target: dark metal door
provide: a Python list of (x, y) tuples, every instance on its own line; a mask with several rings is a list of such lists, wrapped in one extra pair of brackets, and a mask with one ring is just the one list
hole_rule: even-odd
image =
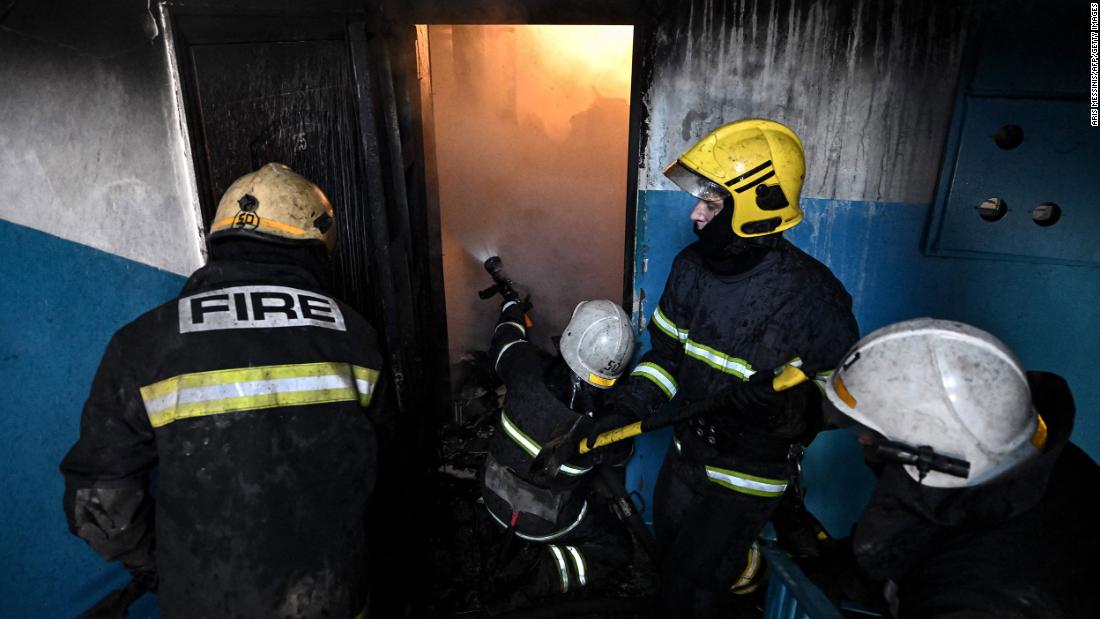
[(238, 177), (271, 161), (283, 162), (324, 189), (338, 215), (339, 236), (329, 290), (358, 310), (376, 327), (385, 350), (388, 418), (393, 425), (382, 449), (371, 526), (372, 555), (383, 560), (372, 567), (372, 613), (378, 616), (406, 616), (416, 605), (415, 577), (410, 576), (423, 560), (423, 549), (415, 532), (425, 524), (397, 509), (406, 507), (407, 488), (423, 488), (435, 454), (430, 442), (432, 417), (420, 410), (430, 399), (425, 392), (420, 350), (430, 347), (417, 323), (423, 299), (413, 299), (412, 251), (405, 172), (408, 158), (418, 157), (400, 136), (392, 75), (384, 42), (354, 15), (215, 15), (185, 12), (182, 6), (171, 15), (204, 224), (209, 224), (223, 191)]

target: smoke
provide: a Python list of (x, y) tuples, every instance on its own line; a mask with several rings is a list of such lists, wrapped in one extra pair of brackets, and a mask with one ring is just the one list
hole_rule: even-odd
[(467, 351), (487, 349), (500, 301), (481, 301), (476, 292), (492, 283), (480, 264), (491, 255), (501, 255), (506, 273), (532, 294), (534, 327), (529, 334), (532, 340), (549, 350), (551, 337), (559, 335), (578, 302), (596, 297), (621, 301), (624, 255), (631, 28), (612, 26), (432, 26), (428, 28), (450, 353), (452, 365)]

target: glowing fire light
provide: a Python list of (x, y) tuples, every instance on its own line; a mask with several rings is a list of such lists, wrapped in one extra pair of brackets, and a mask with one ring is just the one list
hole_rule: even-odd
[(517, 70), (516, 83), (518, 112), (538, 117), (552, 136), (561, 138), (568, 133), (570, 117), (586, 109), (596, 97), (630, 100), (630, 88), (633, 26), (579, 25), (531, 25), (515, 27), (519, 68), (528, 62), (532, 71)]
[(631, 65), (633, 26), (606, 26), (602, 25), (576, 26), (532, 25), (528, 29), (543, 52), (543, 56), (548, 63), (570, 72), (577, 71), (581, 66), (583, 71), (604, 78), (608, 83), (608, 92), (602, 92), (603, 96), (628, 97)]

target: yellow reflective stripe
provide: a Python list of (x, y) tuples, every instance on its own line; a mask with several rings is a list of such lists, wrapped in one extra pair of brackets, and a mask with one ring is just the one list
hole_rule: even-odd
[(549, 545), (548, 548), (557, 562), (561, 580), (562, 592), (564, 593), (569, 590), (570, 581), (566, 561), (561, 549), (554, 545)]
[[(541, 450), (541, 445), (524, 432), (502, 411), (501, 418), (501, 424), (504, 431), (520, 448), (533, 458), (537, 456)], [(567, 475), (574, 476), (579, 476), (587, 473), (593, 469), (591, 467), (583, 468), (564, 464), (559, 467), (559, 471)]]
[(540, 445), (532, 439), (510, 420), (505, 412), (502, 410), (501, 419), (502, 427), (507, 435), (511, 438), (527, 453), (533, 458), (537, 456), (541, 449)]
[(652, 321), (657, 325), (660, 330), (670, 337), (682, 343), (687, 341), (689, 333), (687, 330), (681, 329), (666, 316), (659, 305), (653, 315)]
[(777, 497), (783, 494), (788, 484), (787, 480), (765, 478), (736, 471), (712, 466), (705, 466), (706, 474), (709, 480), (731, 490), (755, 496), (766, 497)]
[(757, 542), (754, 541), (747, 554), (747, 560), (746, 565), (740, 576), (731, 588), (732, 593), (738, 595), (750, 593), (756, 589), (756, 585), (755, 581), (760, 569), (760, 554)]
[(632, 371), (632, 375), (642, 376), (654, 382), (666, 395), (671, 400), (676, 394), (678, 390), (678, 384), (667, 371), (655, 363), (649, 362), (642, 362)]
[(352, 365), (352, 369), (356, 382), (356, 386), (359, 397), (360, 405), (365, 408), (369, 406), (380, 375), (379, 370)]
[(178, 375), (141, 388), (140, 392), (152, 427), (161, 427), (177, 420), (202, 416), (242, 411), (343, 401), (369, 402), (378, 376), (378, 371), (340, 362), (317, 363), (265, 366), (222, 370)]
[(579, 586), (585, 586), (587, 583), (586, 562), (583, 556), (575, 546), (567, 546), (566, 548), (573, 558), (574, 563), (576, 567), (576, 572)]
[(701, 361), (713, 368), (746, 380), (756, 373), (746, 360), (728, 355), (693, 340), (686, 340), (684, 347), (685, 354)]

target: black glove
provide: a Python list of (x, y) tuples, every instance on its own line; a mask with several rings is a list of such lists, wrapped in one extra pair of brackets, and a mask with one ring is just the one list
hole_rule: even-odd
[(586, 445), (591, 449), (594, 445), (598, 436), (603, 433), (629, 425), (639, 421), (639, 416), (629, 409), (621, 406), (615, 406), (613, 405), (606, 408), (599, 416), (592, 420), (591, 425), (587, 428), (586, 437)]
[(726, 407), (732, 407), (741, 412), (750, 413), (756, 411), (770, 411), (782, 407), (785, 402), (784, 392), (776, 392), (773, 387), (773, 376), (771, 372), (756, 372), (748, 382), (736, 385), (722, 398), (722, 405)]

